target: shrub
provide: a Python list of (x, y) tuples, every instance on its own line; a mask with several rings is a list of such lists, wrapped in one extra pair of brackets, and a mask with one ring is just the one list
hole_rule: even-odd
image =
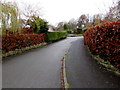
[(22, 28), (21, 32), (22, 30), (22, 34), (33, 34), (34, 32), (33, 28)]
[(57, 31), (53, 32), (48, 32), (47, 35), (47, 41), (49, 42), (54, 41), (68, 37), (67, 36), (67, 32), (65, 31)]
[(3, 36), (2, 39), (2, 53), (5, 53), (9, 51), (14, 51), (16, 49), (20, 49), (24, 47), (28, 47), (32, 45), (40, 44), (40, 43), (44, 42), (45, 38), (45, 34), (26, 34), (22, 35), (15, 35)]
[(89, 27), (85, 27), (87, 28), (83, 28), (82, 31), (83, 33), (89, 29)]
[(33, 28), (34, 32), (34, 33), (38, 34), (42, 33), (46, 33), (48, 30), (48, 22), (38, 17), (34, 16), (34, 19), (32, 20), (28, 20), (27, 23), (29, 25)]
[(70, 30), (66, 30), (68, 34), (71, 34), (73, 32)]
[(112, 64), (120, 68), (120, 20), (113, 22), (107, 22), (97, 25), (93, 27), (92, 27), (85, 32), (84, 35), (84, 41), (87, 46), (88, 44), (88, 46), (92, 52), (93, 54), (97, 54), (98, 55), (105, 60), (109, 60), (111, 63)]
[(80, 27), (81, 28), (77, 28), (77, 31), (76, 29), (75, 34), (82, 34), (83, 32), (82, 33), (82, 28)]

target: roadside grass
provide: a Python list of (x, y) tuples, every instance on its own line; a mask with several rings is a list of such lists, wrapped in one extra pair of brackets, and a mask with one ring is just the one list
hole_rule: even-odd
[(88, 46), (86, 45), (84, 46), (87, 48), (88, 52), (92, 58), (96, 60), (99, 64), (106, 68), (106, 70), (110, 72), (115, 74), (116, 75), (120, 77), (120, 70), (112, 65), (109, 61), (105, 61), (105, 60), (100, 58), (99, 55), (93, 55), (90, 50)]
[(83, 34), (75, 34), (73, 35), (79, 36), (83, 36)]
[(68, 82), (68, 88), (70, 88), (70, 84)]
[(66, 79), (65, 82), (66, 88), (71, 88), (70, 84), (68, 82), (67, 78), (66, 65), (66, 58), (68, 54), (69, 50), (65, 52), (64, 59), (64, 76), (65, 74), (64, 78)]
[(11, 51), (4, 53), (3, 54), (1, 49), (1, 54), (3, 55), (0, 55), (0, 58), (6, 58), (6, 57), (15, 55), (23, 53), (26, 51), (28, 51), (32, 49), (39, 48), (43, 46), (45, 46), (49, 44), (53, 43), (60, 40), (64, 39), (66, 38), (64, 38), (54, 41), (49, 42), (45, 42), (38, 44), (27, 47), (25, 47), (20, 49), (16, 49), (13, 51)]
[(41, 47), (47, 45), (47, 43), (45, 42), (43, 43), (42, 43), (35, 45), (23, 48), (19, 49), (15, 49), (14, 51), (10, 51), (6, 53), (2, 53), (1, 57), (0, 58), (4, 58), (10, 56), (23, 53), (23, 52), (33, 49)]

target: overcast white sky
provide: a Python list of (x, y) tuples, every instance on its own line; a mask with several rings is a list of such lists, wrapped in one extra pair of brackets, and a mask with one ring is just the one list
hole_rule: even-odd
[(50, 24), (54, 25), (59, 22), (62, 21), (68, 21), (72, 18), (78, 19), (77, 18), (82, 14), (88, 14), (93, 15), (99, 13), (105, 13), (106, 10), (108, 10), (108, 7), (111, 6), (113, 1), (117, 1), (115, 0), (7, 0), (10, 1), (16, 1), (18, 4), (19, 2), (20, 8), (25, 9), (22, 7), (22, 3), (24, 3), (38, 6), (38, 7), (42, 8), (41, 14), (42, 12), (42, 17), (47, 20)]

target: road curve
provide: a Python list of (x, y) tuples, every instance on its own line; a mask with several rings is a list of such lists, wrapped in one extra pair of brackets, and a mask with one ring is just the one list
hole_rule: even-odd
[(70, 38), (70, 37), (65, 39), (48, 45), (41, 48), (38, 48), (24, 53), (19, 55), (13, 56), (3, 59), (2, 72), (3, 77), (2, 78), (2, 87), (5, 88), (60, 88), (60, 76), (61, 60), (65, 53), (65, 51), (69, 51), (68, 50), (71, 45), (71, 41), (72, 42), (78, 39), (78, 37), (74, 38)]

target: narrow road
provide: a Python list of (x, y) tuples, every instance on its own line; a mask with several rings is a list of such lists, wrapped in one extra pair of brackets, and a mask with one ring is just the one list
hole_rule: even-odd
[(51, 44), (43, 47), (42, 48), (38, 48), (24, 53), (19, 55), (13, 56), (3, 59), (2, 74), (3, 75), (2, 80), (2, 84), (3, 88), (60, 88), (60, 76), (61, 60), (63, 57), (65, 53), (65, 51), (69, 51), (68, 50), (71, 45), (71, 41), (72, 42), (78, 39), (77, 37), (75, 38), (68, 38)]
[(102, 65), (97, 64), (97, 62), (93, 59), (92, 59), (88, 53), (88, 52), (84, 46), (83, 38), (79, 38), (79, 39), (73, 42), (72, 43), (71, 47), (70, 48), (67, 56), (66, 57), (66, 71), (68, 83), (69, 83), (71, 88), (120, 88), (120, 78), (115, 76), (109, 72), (108, 72), (102, 67), (100, 66)]

